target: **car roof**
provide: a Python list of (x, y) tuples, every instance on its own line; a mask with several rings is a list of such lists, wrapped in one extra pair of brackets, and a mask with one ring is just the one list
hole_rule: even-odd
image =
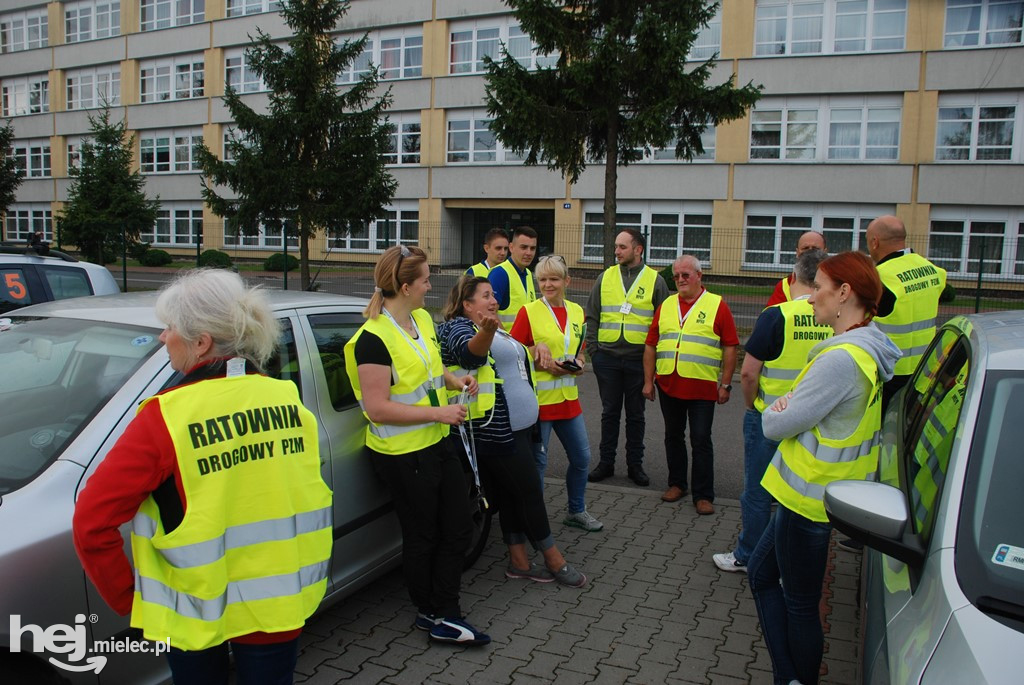
[[(154, 310), (159, 291), (121, 293), (114, 295), (81, 297), (43, 303), (22, 308), (10, 313), (9, 316), (37, 316), (84, 319), (109, 323), (148, 326), (161, 329), (165, 326), (156, 316)], [(296, 291), (285, 291), (265, 289), (272, 309), (276, 311), (311, 307), (336, 306), (356, 312), (362, 312), (367, 303), (365, 299), (327, 293)]]
[(973, 332), (987, 347), (984, 365), (988, 370), (1024, 370), (1024, 310), (1012, 310), (956, 317), (948, 323), (967, 333)]

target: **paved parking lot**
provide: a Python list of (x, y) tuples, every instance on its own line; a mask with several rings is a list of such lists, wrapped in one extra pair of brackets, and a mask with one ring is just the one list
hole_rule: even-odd
[[(588, 509), (607, 525), (602, 533), (588, 533), (561, 525), (565, 510), (564, 483), (549, 477), (545, 494), (556, 540), (568, 560), (587, 574), (590, 582), (582, 589), (504, 579), (505, 550), (495, 521), (490, 542), (479, 561), (463, 575), (463, 609), (472, 623), (490, 634), (494, 642), (485, 647), (467, 648), (428, 644), (427, 634), (412, 628), (413, 612), (399, 572), (392, 572), (309, 622), (304, 633), (295, 681), (323, 685), (337, 683), (439, 684), (560, 683), (655, 684), (694, 683), (771, 683), (771, 664), (760, 633), (745, 574), (719, 572), (710, 559), (713, 552), (730, 550), (739, 528), (740, 513), (738, 501), (718, 499), (714, 516), (697, 516), (687, 498), (676, 504), (662, 503), (658, 491), (597, 484), (588, 485)], [(855, 593), (861, 557), (832, 547), (822, 608), (827, 640), (822, 682), (840, 685), (857, 682), (858, 613)]]

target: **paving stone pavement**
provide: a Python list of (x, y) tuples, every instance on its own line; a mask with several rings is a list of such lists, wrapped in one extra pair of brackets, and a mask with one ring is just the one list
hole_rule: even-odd
[[(463, 574), (462, 605), (469, 621), (492, 636), (492, 643), (484, 647), (457, 647), (429, 644), (426, 634), (411, 627), (415, 615), (399, 571), (393, 571), (309, 621), (301, 639), (295, 683), (477, 684), (588, 683), (653, 685), (771, 683), (771, 663), (762, 638), (745, 574), (720, 572), (711, 561), (712, 553), (731, 550), (740, 526), (739, 501), (717, 499), (713, 516), (698, 516), (687, 498), (675, 504), (662, 503), (657, 492), (600, 484), (587, 485), (588, 511), (606, 524), (603, 532), (589, 533), (562, 525), (566, 501), (564, 482), (546, 479), (545, 496), (555, 538), (568, 561), (589, 576), (583, 589), (505, 579), (506, 553), (495, 520), (488, 545), (475, 565)], [(821, 682), (826, 685), (859, 683), (859, 614), (856, 596), (861, 557), (837, 549), (833, 540), (822, 606), (826, 640)]]

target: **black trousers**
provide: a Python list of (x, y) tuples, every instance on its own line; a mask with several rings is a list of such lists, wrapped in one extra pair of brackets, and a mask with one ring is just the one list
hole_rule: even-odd
[(689, 424), (692, 453), (692, 478), (690, 482), (693, 501), (704, 499), (714, 502), (714, 456), (712, 438), (712, 427), (716, 402), (709, 400), (685, 400), (672, 397), (659, 390), (658, 394), (665, 424), (664, 442), (668, 467), (668, 483), (687, 490), (688, 457), (686, 445), (686, 431)]
[(462, 617), (459, 601), (461, 577), (464, 556), (472, 537), (468, 487), (461, 462), (451, 448), (449, 440), (444, 439), (422, 450), (399, 455), (382, 454), (369, 450), (376, 471), (390, 488), (403, 534), (403, 568), (411, 599), (419, 611), (448, 618)]

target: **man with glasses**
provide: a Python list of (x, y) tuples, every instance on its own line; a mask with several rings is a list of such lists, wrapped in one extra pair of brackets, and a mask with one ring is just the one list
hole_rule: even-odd
[(627, 475), (636, 485), (646, 487), (651, 482), (643, 467), (645, 422), (643, 390), (643, 358), (646, 337), (652, 323), (655, 309), (669, 296), (668, 287), (657, 271), (644, 264), (645, 238), (638, 230), (629, 227), (616, 236), (614, 250), (617, 263), (602, 273), (594, 283), (585, 310), (587, 337), (586, 341), (602, 401), (600, 461), (589, 476), (589, 481), (597, 482), (613, 476), (619, 437), (620, 417), (625, 406), (626, 453)]
[(528, 268), (533, 261), (536, 253), (538, 240), (536, 230), (527, 226), (519, 226), (514, 229), (509, 251), (509, 258), (492, 269), (488, 275), (499, 307), (498, 315), (504, 329), (510, 331), (521, 308), (536, 299), (536, 292), (533, 275)]
[(643, 397), (654, 402), (656, 382), (665, 425), (665, 448), (669, 474), (669, 488), (662, 496), (663, 501), (676, 502), (688, 494), (686, 428), (688, 421), (693, 459), (691, 486), (693, 501), (698, 514), (705, 515), (714, 513), (714, 475), (712, 429), (715, 404), (725, 404), (730, 398), (739, 342), (732, 313), (721, 297), (704, 290), (699, 260), (691, 255), (681, 255), (673, 264), (672, 270), (678, 293), (667, 298), (657, 310), (647, 336), (643, 360), (644, 374)]

